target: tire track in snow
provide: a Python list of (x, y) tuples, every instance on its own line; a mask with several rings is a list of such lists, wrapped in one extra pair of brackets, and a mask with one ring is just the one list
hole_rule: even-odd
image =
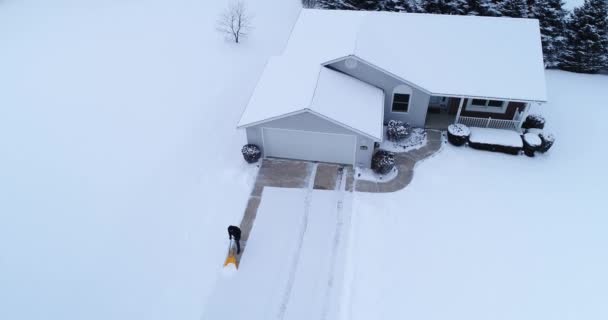
[(284, 293), (282, 299), (277, 316), (278, 319), (284, 319), (288, 304), (291, 296), (298, 264), (300, 259), (301, 250), (303, 245), (304, 239), (308, 225), (308, 218), (312, 199), (312, 195), (317, 168), (317, 163), (313, 163), (310, 174), (307, 192), (305, 197), (304, 206), (305, 206), (302, 224), (298, 238), (297, 249), (290, 268), (290, 271), (287, 285)]
[(331, 252), (331, 259), (327, 284), (323, 301), (324, 301), (321, 312), (321, 319), (323, 320), (328, 319), (328, 316), (332, 300), (332, 292), (334, 289), (337, 263), (337, 259), (339, 252), (339, 248), (342, 242), (344, 221), (343, 214), (343, 204), (345, 196), (346, 168), (344, 168), (338, 186), (340, 187), (335, 192), (339, 192), (340, 196), (337, 203), (336, 220), (336, 227)]

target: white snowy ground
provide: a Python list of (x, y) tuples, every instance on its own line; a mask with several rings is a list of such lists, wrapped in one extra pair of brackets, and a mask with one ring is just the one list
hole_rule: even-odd
[[(225, 5), (224, 1), (181, 0), (85, 1), (2, 0), (0, 8), (0, 319), (197, 319), (211, 312), (212, 297), (225, 253), (225, 226), (240, 221), (255, 169), (245, 166), (238, 151), (245, 135), (233, 129), (269, 55), (280, 53), (299, 8), (299, 1), (249, 0), (256, 22), (251, 38), (238, 47), (223, 41), (214, 31), (216, 17)], [(350, 247), (354, 252), (345, 273), (353, 294), (340, 297), (341, 319), (415, 318), (420, 319), (608, 319), (607, 243), (605, 205), (605, 135), (607, 78), (549, 71), (548, 75), (550, 104), (542, 110), (558, 139), (550, 155), (531, 159), (449, 147), (417, 168), (413, 183), (403, 192), (387, 195), (356, 194), (353, 205), (356, 222)], [(310, 265), (298, 269), (291, 293), (315, 293), (307, 282)], [(284, 316), (317, 302), (290, 298)], [(265, 250), (277, 243), (266, 233), (256, 239)], [(260, 219), (254, 228), (281, 228)], [(252, 277), (273, 276), (262, 269)], [(253, 299), (268, 299), (272, 297), (252, 294)], [(243, 260), (264, 258), (263, 253)]]
[(355, 270), (352, 281), (353, 293), (350, 303), (350, 319), (564, 319), (608, 319), (608, 220), (606, 201), (608, 171), (605, 133), (608, 113), (605, 102), (608, 98), (608, 77), (576, 74), (547, 70), (549, 105), (536, 109), (547, 117), (547, 130), (556, 133), (557, 141), (549, 154), (532, 158), (499, 154), (446, 145), (442, 152), (418, 166), (412, 183), (405, 190), (391, 194), (355, 194), (353, 206), (355, 253), (350, 263)]
[(226, 225), (240, 222), (255, 170), (245, 165), (239, 152), (245, 135), (234, 128), (270, 54), (280, 54), (300, 9), (300, 1), (248, 0), (255, 26), (250, 38), (238, 46), (225, 41), (215, 32), (216, 20), (228, 1), (188, 0), (81, 0), (1, 0), (0, 5), (0, 319), (199, 319), (215, 283), (218, 269), (225, 256)]

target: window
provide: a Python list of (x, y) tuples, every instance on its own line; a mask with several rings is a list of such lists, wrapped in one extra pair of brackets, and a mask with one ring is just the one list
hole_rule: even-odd
[(503, 104), (503, 101), (495, 100), (488, 100), (488, 107), (495, 107), (502, 108)]
[(506, 101), (497, 100), (475, 99), (470, 99), (466, 109), (470, 111), (492, 112), (497, 113), (501, 113), (505, 111), (507, 105)]
[(392, 111), (395, 112), (408, 112), (409, 107), (410, 95), (411, 94), (407, 94), (395, 93), (393, 97)]
[(487, 103), (488, 100), (478, 99), (472, 99), (471, 105), (478, 106), (480, 106), (485, 107)]

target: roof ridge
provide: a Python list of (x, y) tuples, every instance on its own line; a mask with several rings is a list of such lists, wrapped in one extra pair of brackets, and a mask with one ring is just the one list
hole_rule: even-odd
[(314, 100), (316, 95), (319, 84), (320, 75), (321, 75), (322, 68), (325, 68), (325, 66), (321, 65), (319, 65), (318, 71), (316, 77), (315, 87), (313, 91), (311, 96), (310, 101), (308, 104), (308, 107), (305, 107), (305, 109), (311, 109), (313, 105)]

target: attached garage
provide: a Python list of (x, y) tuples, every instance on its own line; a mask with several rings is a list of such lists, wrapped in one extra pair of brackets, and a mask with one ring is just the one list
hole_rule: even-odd
[(298, 78), (299, 82), (308, 81), (310, 85), (287, 85), (292, 76), (289, 67), (279, 61), (269, 63), (249, 103), (242, 116), (238, 127), (246, 130), (248, 143), (261, 147), (263, 157), (269, 157), (313, 161), (344, 164), (363, 167), (370, 167), (375, 142), (382, 142), (383, 130), (383, 112), (384, 94), (382, 90), (339, 72), (323, 67), (306, 66), (302, 71), (306, 75)]
[(272, 128), (262, 128), (263, 148), (266, 157), (272, 157), (294, 159), (306, 160), (355, 165), (355, 158), (357, 137), (354, 135), (317, 132)]

